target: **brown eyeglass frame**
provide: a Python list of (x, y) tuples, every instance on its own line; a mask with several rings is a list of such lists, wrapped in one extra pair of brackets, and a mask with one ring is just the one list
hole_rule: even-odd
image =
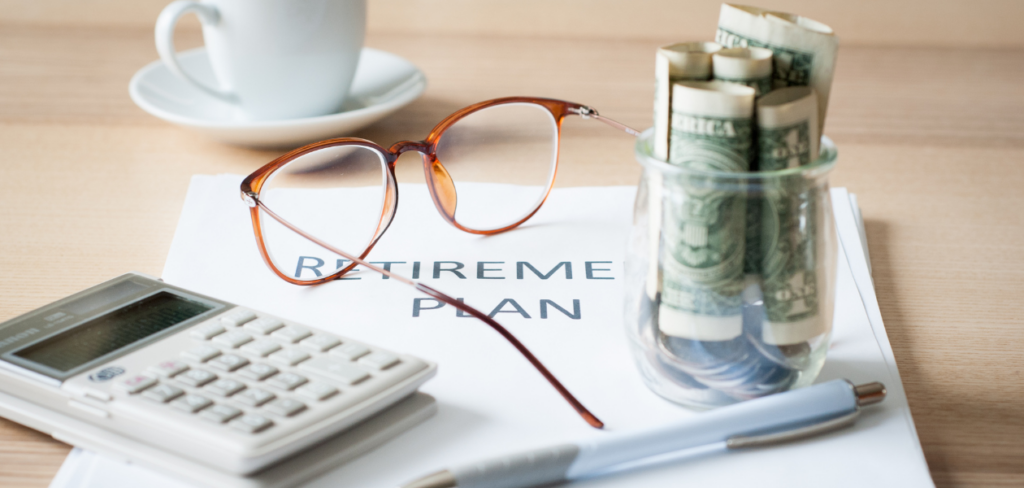
[[(337, 138), (314, 143), (294, 150), (268, 163), (245, 178), (241, 184), (241, 197), (249, 207), (255, 236), (261, 256), (270, 269), (281, 279), (296, 285), (315, 285), (335, 280), (359, 265), (411, 286), (428, 295), (473, 316), (489, 325), (513, 345), (590, 425), (602, 429), (603, 423), (580, 403), (519, 340), (492, 318), (470, 306), (428, 286), (408, 279), (365, 261), (366, 257), (390, 225), (397, 210), (398, 200), (398, 188), (395, 170), (397, 160), (404, 152), (413, 151), (421, 153), (425, 176), (435, 208), (448, 223), (463, 231), (475, 234), (491, 235), (514, 229), (535, 215), (550, 194), (557, 171), (562, 123), (567, 116), (578, 115), (585, 119), (593, 118), (636, 137), (639, 132), (611, 119), (601, 116), (593, 108), (576, 103), (552, 99), (527, 97), (505, 97), (481, 102), (464, 108), (445, 118), (433, 128), (426, 139), (421, 141), (399, 141), (387, 149), (373, 142), (358, 138)], [(446, 129), (470, 114), (488, 108), (508, 104), (530, 104), (546, 108), (556, 122), (556, 155), (552, 176), (547, 189), (535, 208), (518, 221), (501, 228), (488, 230), (471, 229), (458, 223), (455, 217), (457, 199), (454, 182), (436, 154), (437, 144)], [(260, 200), (259, 194), (263, 186), (274, 172), (297, 158), (316, 150), (341, 146), (358, 146), (373, 150), (384, 158), (386, 169), (386, 190), (380, 218), (373, 237), (359, 257), (343, 251), (300, 229), (275, 213)], [(260, 217), (261, 210), (284, 226), (322, 247), (349, 260), (351, 264), (327, 276), (307, 281), (295, 279), (285, 274), (274, 265), (264, 242)]]

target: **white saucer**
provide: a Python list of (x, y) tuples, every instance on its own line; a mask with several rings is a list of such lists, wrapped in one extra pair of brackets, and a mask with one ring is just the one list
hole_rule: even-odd
[[(166, 121), (197, 131), (221, 142), (252, 147), (293, 147), (324, 139), (348, 136), (352, 132), (379, 120), (418, 98), (426, 88), (426, 78), (418, 68), (403, 58), (381, 50), (363, 48), (351, 89), (341, 112), (324, 116), (272, 121), (248, 121), (241, 118), (235, 108), (200, 91), (173, 75), (160, 60), (156, 61), (139, 70), (130, 81), (129, 90), (132, 100), (145, 111)], [(216, 82), (204, 47), (179, 53), (179, 61), (184, 69), (201, 81), (215, 86)]]

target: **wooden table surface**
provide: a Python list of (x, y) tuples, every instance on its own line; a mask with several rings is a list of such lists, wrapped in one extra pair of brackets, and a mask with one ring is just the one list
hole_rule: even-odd
[[(1024, 486), (1024, 258), (1024, 49), (867, 46), (842, 46), (825, 130), (840, 148), (840, 161), (831, 182), (858, 194), (862, 206), (880, 305), (929, 467), (938, 486)], [(128, 270), (160, 275), (191, 174), (247, 173), (281, 153), (224, 146), (151, 117), (133, 105), (126, 90), (133, 72), (156, 58), (150, 24), (0, 23), (0, 322)], [(437, 121), (457, 108), (492, 97), (517, 94), (556, 97), (590, 104), (609, 116), (638, 128), (650, 126), (654, 47), (672, 41), (693, 38), (610, 39), (563, 36), (428, 32), (372, 29), (366, 44), (401, 55), (424, 69), (430, 84), (424, 96), (392, 117), (352, 135), (383, 142), (422, 138)], [(634, 184), (640, 174), (628, 139), (583, 127), (566, 134), (558, 185)], [(70, 448), (34, 431), (0, 419), (0, 486), (46, 486)], [(399, 163), (402, 182), (423, 182), (416, 160), (408, 155)], [(193, 27), (179, 31), (179, 50), (202, 44)]]

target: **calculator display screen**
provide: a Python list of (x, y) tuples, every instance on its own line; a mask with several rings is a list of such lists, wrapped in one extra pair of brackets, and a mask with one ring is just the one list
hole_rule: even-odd
[(162, 291), (95, 318), (61, 333), (14, 353), (18, 357), (59, 371), (65, 372), (137, 342), (213, 309), (213, 305), (191, 300), (170, 292)]

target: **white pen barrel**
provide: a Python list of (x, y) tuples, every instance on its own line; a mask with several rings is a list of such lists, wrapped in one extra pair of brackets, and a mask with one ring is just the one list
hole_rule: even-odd
[(550, 447), (466, 465), (451, 470), (459, 488), (514, 488), (540, 486), (566, 480), (567, 470), (576, 458), (580, 448), (574, 444), (563, 444)]
[(567, 479), (576, 479), (600, 472), (619, 464), (642, 459), (655, 455), (722, 442), (735, 435), (756, 434), (851, 413), (857, 409), (857, 397), (852, 384), (844, 380), (834, 380), (825, 383), (719, 408), (699, 414), (678, 423), (646, 430), (612, 435), (580, 443), (580, 453), (566, 474)]

